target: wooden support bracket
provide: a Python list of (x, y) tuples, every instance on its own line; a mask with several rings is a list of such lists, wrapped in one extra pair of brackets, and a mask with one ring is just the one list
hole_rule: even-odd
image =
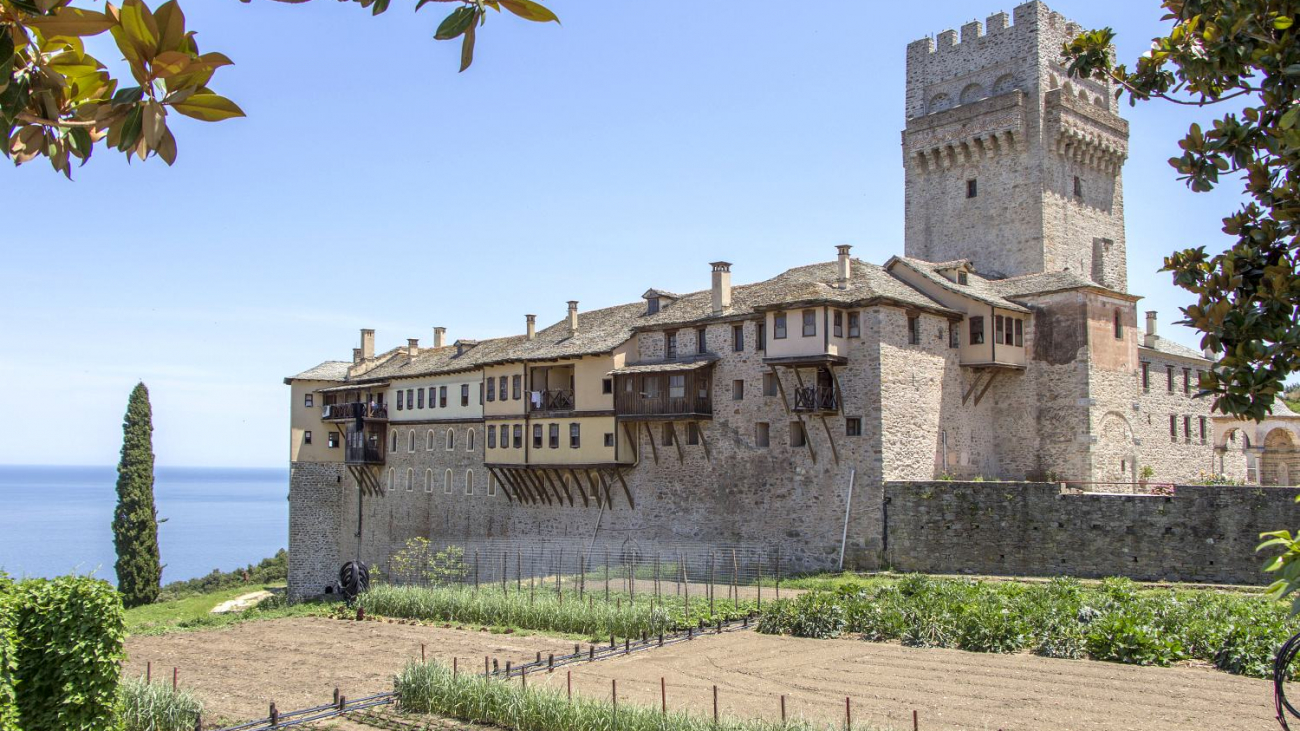
[(978, 406), (981, 401), (993, 383), (997, 378), (1000, 372), (996, 370), (992, 370), (983, 388), (974, 400), (974, 406)]
[(577, 490), (579, 497), (581, 497), (585, 507), (589, 507), (590, 503), (587, 493), (578, 474), (571, 467), (567, 471), (572, 479), (573, 487)]

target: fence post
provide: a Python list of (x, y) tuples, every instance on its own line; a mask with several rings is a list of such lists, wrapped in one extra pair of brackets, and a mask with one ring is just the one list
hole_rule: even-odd
[(346, 706), (347, 702), (346, 696), (341, 694), (339, 697), (337, 706), (339, 711), (343, 711)]
[(174, 693), (178, 690), (178, 668), (174, 666), (173, 671), (173, 678), (172, 687)]
[(194, 728), (195, 731), (202, 731), (202, 716), (200, 712), (196, 717)]
[(782, 726), (785, 726), (787, 722), (786, 705), (786, 697), (783, 693), (780, 697), (780, 706), (781, 722)]
[(585, 554), (579, 554), (579, 582), (578, 589), (579, 601), (583, 598), (585, 591)]
[(608, 602), (609, 598), (609, 583), (610, 579), (609, 574), (609, 561), (608, 548), (606, 547), (604, 551), (604, 569), (605, 591), (605, 601)]
[(715, 614), (715, 554), (710, 550), (709, 559), (709, 575), (708, 582), (709, 610), (711, 616)]
[(762, 602), (762, 568), (763, 562), (761, 556), (757, 562), (757, 604), (759, 609), (761, 610)]
[(484, 666), (485, 670), (484, 675), (485, 678), (489, 676), (489, 660), (488, 656), (485, 656), (484, 661)]
[(733, 608), (738, 609), (739, 604), (738, 587), (738, 563), (735, 548), (731, 550), (733, 567), (732, 580)]
[(421, 643), (420, 647), (421, 651), (421, 661), (422, 663), (426, 662), (426, 648), (425, 643)]
[(507, 593), (507, 555), (504, 550), (502, 554), (501, 585), (503, 595)]
[(688, 625), (690, 621), (689, 588), (689, 577), (685, 552), (679, 553), (679, 559), (681, 563), (681, 573), (683, 580), (680, 586), (684, 591), (685, 618)]
[(850, 697), (845, 697), (845, 727), (846, 731), (850, 731), (852, 727), (851, 714), (851, 706)]
[(146, 667), (146, 683), (149, 684), (151, 683), (151, 665), (152, 665), (151, 661), (148, 661)]
[(775, 559), (776, 563), (775, 570), (775, 590), (776, 600), (780, 599), (781, 564), (781, 551), (779, 543), (776, 549), (776, 555)]
[(572, 702), (572, 671), (566, 671), (566, 676), (567, 696), (569, 701)]
[(713, 724), (715, 728), (718, 726), (719, 720), (718, 697), (718, 689), (716, 685), (713, 685), (712, 689), (713, 697)]
[(516, 587), (517, 593), (521, 593), (522, 589), (521, 587), (522, 575), (522, 553), (520, 549), (517, 549), (517, 564)]
[(612, 708), (613, 728), (617, 729), (617, 690), (616, 679), (611, 679), (612, 689)]
[(913, 718), (913, 731), (919, 731), (919, 720), (918, 711), (914, 709), (912, 714)]
[(335, 687), (333, 693), (333, 705), (337, 705), (339, 700), (340, 692), (338, 687)]
[(278, 725), (279, 715), (275, 702), (270, 702), (269, 715), (270, 725), (273, 727)]
[(479, 580), (480, 576), (479, 571), (479, 554), (478, 550), (475, 550), (474, 567), (474, 589), (477, 593), (479, 586)]
[(665, 678), (661, 676), (661, 701), (662, 715), (666, 717), (666, 685)]
[(458, 658), (454, 657), (453, 660), (453, 677), (454, 679), (458, 677)]

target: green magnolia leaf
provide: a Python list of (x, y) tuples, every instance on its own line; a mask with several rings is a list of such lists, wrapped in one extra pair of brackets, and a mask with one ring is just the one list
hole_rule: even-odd
[(465, 71), (472, 64), (476, 35), (476, 26), (472, 23), (464, 33), (462, 46), (460, 72)]
[(558, 17), (550, 10), (544, 6), (532, 0), (497, 0), (500, 4), (513, 14), (534, 22), (559, 22)]
[(96, 35), (108, 30), (117, 24), (114, 19), (103, 13), (77, 8), (63, 7), (55, 14), (24, 19), (25, 24), (40, 31), (46, 38), (57, 36), (71, 36), (75, 37)]
[(154, 17), (159, 30), (160, 37), (157, 45), (159, 50), (163, 52), (180, 50), (180, 46), (186, 38), (185, 27), (185, 17), (176, 0), (169, 0), (157, 8), (154, 12)]
[(171, 106), (177, 112), (189, 117), (203, 121), (214, 122), (232, 118), (245, 116), (244, 112), (233, 102), (206, 89), (203, 89), (189, 97), (184, 101)]
[(461, 36), (476, 22), (477, 8), (464, 6), (455, 10), (445, 18), (436, 31), (434, 37), (438, 40), (450, 40)]
[(1291, 28), (1294, 22), (1292, 18), (1285, 16), (1279, 16), (1274, 20), (1273, 24), (1276, 29), (1283, 30)]
[(1279, 124), (1283, 129), (1289, 129), (1293, 128), (1300, 117), (1300, 106), (1292, 106), (1289, 110), (1282, 115)]
[(160, 33), (155, 17), (146, 5), (140, 0), (126, 0), (120, 10), (121, 26), (141, 57), (147, 60), (153, 58), (158, 48)]

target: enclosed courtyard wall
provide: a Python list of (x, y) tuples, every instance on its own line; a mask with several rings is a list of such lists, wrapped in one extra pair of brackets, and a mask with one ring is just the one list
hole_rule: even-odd
[(895, 570), (946, 573), (1042, 576), (1069, 575), (1081, 577), (1127, 576), (1139, 580), (1168, 580), (1248, 584), (1266, 584), (1271, 578), (1261, 571), (1263, 560), (1254, 552), (1262, 531), (1296, 528), (1300, 509), (1294, 502), (1300, 488), (1216, 486), (1177, 486), (1173, 496), (1080, 493), (1063, 489), (1055, 483), (939, 482), (888, 482), (884, 489), (885, 560)]

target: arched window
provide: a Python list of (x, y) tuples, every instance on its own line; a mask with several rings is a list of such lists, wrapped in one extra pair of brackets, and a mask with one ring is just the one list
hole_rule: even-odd
[(426, 432), (426, 451), (432, 451), (435, 447), (435, 431), (431, 429)]
[(454, 450), (455, 442), (454, 429), (449, 428), (446, 433), (446, 450), (450, 451)]
[(972, 83), (963, 88), (959, 97), (961, 104), (968, 104), (982, 99), (986, 96), (984, 88), (980, 85), (976, 83)]
[(468, 452), (473, 452), (475, 448), (475, 430), (471, 428), (467, 430), (466, 451)]
[(426, 469), (425, 480), (425, 492), (431, 494), (433, 491), (433, 471), (430, 469)]
[(387, 472), (387, 491), (393, 491), (394, 475), (394, 469), (390, 467)]
[(1014, 91), (1015, 85), (1015, 78), (1010, 74), (1004, 74), (996, 79), (992, 88), (992, 94), (996, 96)]
[(448, 495), (452, 494), (453, 490), (452, 481), (453, 483), (453, 474), (451, 469), (446, 469), (444, 476), (444, 493)]
[(406, 478), (406, 491), (409, 492), (413, 491), (414, 473), (413, 468), (408, 468)]
[(390, 442), (391, 440), (390, 452), (396, 453), (398, 449), (398, 433), (396, 429), (391, 430), (391, 435)]
[(466, 471), (465, 480), (465, 495), (470, 496), (474, 495), (474, 474), (472, 469)]
[(495, 475), (490, 473), (489, 479), (489, 483), (487, 493), (488, 496), (495, 496), (497, 491), (497, 479)]
[(416, 443), (416, 434), (414, 429), (409, 431), (408, 440), (408, 452), (412, 453), (415, 451)]
[(927, 113), (933, 113), (945, 110), (952, 106), (951, 98), (946, 94), (940, 93), (931, 98), (928, 105)]

